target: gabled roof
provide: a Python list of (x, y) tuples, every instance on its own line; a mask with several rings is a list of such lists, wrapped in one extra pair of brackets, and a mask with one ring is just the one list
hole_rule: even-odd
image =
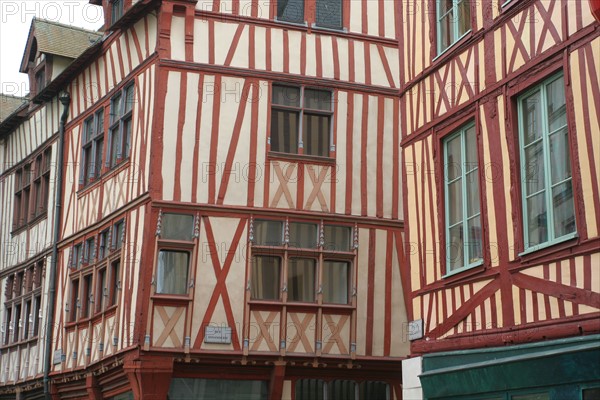
[(27, 102), (27, 98), (8, 95), (2, 94), (0, 92), (0, 124), (5, 120), (18, 109)]
[(32, 48), (31, 44), (35, 38), (37, 43), (37, 50), (42, 53), (50, 54), (75, 59), (102, 36), (102, 33), (88, 30), (42, 19), (34, 18), (32, 21), (27, 41), (26, 47), (21, 64), (21, 72), (25, 72)]

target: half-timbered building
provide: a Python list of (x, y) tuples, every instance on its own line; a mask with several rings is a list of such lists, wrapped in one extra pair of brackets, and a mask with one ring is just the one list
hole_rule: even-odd
[(405, 399), (593, 399), (600, 397), (600, 335), (600, 189), (600, 92), (599, 88), (600, 28), (586, 1), (490, 0), (481, 1), (400, 1), (400, 84), (403, 203), (406, 211), (407, 279), (403, 281), (410, 300), (407, 310), (411, 331), (411, 358), (403, 364)]
[(67, 66), (99, 38), (101, 34), (43, 20), (33, 19), (21, 65), (21, 72), (28, 74), (30, 90), (27, 99), (4, 95), (0, 96), (0, 283), (0, 398), (41, 398), (44, 393), (43, 389), (47, 312), (50, 300), (48, 272), (51, 268), (52, 251), (55, 240), (55, 206), (57, 167), (57, 156), (60, 152), (58, 139), (62, 108), (57, 96), (52, 96), (41, 102), (37, 96), (51, 82), (64, 71)]
[(400, 151), (398, 3), (390, 1), (294, 0), (116, 0), (91, 2), (104, 8), (105, 22), (100, 38), (34, 94), (35, 100), (59, 113), (58, 95), (68, 103), (64, 131), (62, 150), (59, 228), (55, 275), (50, 291), (55, 297), (51, 323), (51, 349), (47, 355), (49, 386), (53, 398), (90, 399), (240, 398), (249, 399), (401, 399), (401, 359), (408, 355), (406, 300), (402, 287), (404, 252)]

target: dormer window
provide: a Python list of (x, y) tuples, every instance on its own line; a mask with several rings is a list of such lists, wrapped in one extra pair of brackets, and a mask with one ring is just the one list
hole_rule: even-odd
[(124, 8), (123, 0), (112, 0), (111, 5), (111, 26), (115, 23), (122, 17)]
[(45, 80), (45, 68), (40, 69), (35, 75), (35, 77), (36, 93), (37, 93), (41, 92), (44, 88), (46, 83)]

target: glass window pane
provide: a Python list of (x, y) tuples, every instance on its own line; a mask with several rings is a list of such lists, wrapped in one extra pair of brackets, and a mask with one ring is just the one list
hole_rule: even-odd
[(439, 8), (438, 13), (439, 17), (443, 16), (443, 15), (451, 9), (452, 9), (453, 5), (453, 0), (439, 0), (438, 2), (438, 6)]
[(351, 251), (351, 240), (352, 230), (350, 227), (342, 226), (338, 226), (324, 225), (324, 249), (331, 251)]
[(350, 263), (337, 261), (323, 261), (322, 282), (323, 302), (327, 303), (348, 304), (348, 294), (350, 283)]
[(448, 185), (448, 197), (447, 201), (448, 207), (448, 219), (449, 225), (453, 225), (459, 222), (463, 219), (462, 189), (462, 178)]
[(326, 27), (336, 29), (342, 28), (342, 0), (316, 0), (316, 25), (322, 27)]
[(95, 177), (99, 177), (101, 175), (103, 150), (103, 140), (101, 139), (96, 141), (96, 145), (95, 149), (96, 151), (94, 163), (94, 175)]
[(539, 141), (525, 149), (525, 166), (524, 164), (525, 173), (526, 195), (533, 194), (545, 188), (545, 168), (544, 161), (543, 142)]
[(547, 110), (549, 133), (551, 133), (566, 126), (567, 122), (566, 117), (566, 104), (564, 90), (564, 80), (562, 76), (560, 78), (548, 84), (546, 88), (547, 100)]
[(336, 380), (328, 383), (328, 399), (345, 400), (356, 400), (356, 390), (354, 381), (346, 380)]
[(277, 246), (281, 246), (283, 241), (282, 238), (282, 222), (277, 221), (261, 220), (255, 220), (254, 223), (254, 242), (256, 245)]
[(584, 389), (582, 392), (582, 400), (595, 400), (600, 399), (600, 387), (596, 388)]
[(454, 19), (454, 12), (450, 11), (440, 20), (438, 24), (439, 34), (439, 50), (442, 51), (449, 47), (454, 41), (453, 37), (454, 25), (453, 23)]
[(467, 212), (467, 217), (474, 216), (480, 212), (480, 200), (478, 174), (478, 170), (474, 170), (466, 176)]
[(304, 23), (304, 0), (277, 0), (277, 16), (278, 20), (300, 23)]
[(464, 250), (463, 225), (461, 224), (449, 229), (449, 233), (448, 244), (446, 250), (447, 255), (446, 256), (448, 263), (449, 267), (449, 271), (451, 271), (464, 266), (464, 260), (463, 256)]
[(389, 400), (388, 392), (389, 394), (389, 389), (387, 384), (383, 382), (366, 381), (360, 383), (359, 388), (359, 399), (378, 400)]
[(522, 102), (520, 110), (524, 132), (523, 136), (524, 138), (524, 144), (527, 145), (540, 138), (542, 134), (542, 123), (540, 97), (540, 92), (538, 91), (526, 97)]
[(470, 171), (478, 167), (477, 146), (477, 142), (475, 126), (473, 125), (466, 129), (464, 134), (465, 138), (466, 158), (466, 172)]
[(168, 399), (173, 400), (210, 399), (245, 400), (268, 400), (268, 381), (250, 380), (201, 379), (185, 378), (172, 378), (168, 395)]
[(111, 104), (110, 119), (110, 123), (112, 124), (118, 120), (120, 118), (121, 114), (121, 98), (120, 94), (119, 94), (112, 99)]
[(193, 241), (194, 225), (194, 216), (191, 215), (166, 213), (162, 215), (162, 223), (161, 238), (166, 239), (189, 241)]
[(483, 257), (482, 246), (482, 235), (481, 220), (479, 216), (472, 219), (467, 222), (468, 228), (468, 244), (469, 255), (468, 264), (475, 263), (481, 261)]
[(462, 163), (461, 137), (462, 136), (458, 135), (446, 142), (446, 155), (447, 153), (446, 169), (447, 181), (451, 181), (462, 175)]
[(301, 99), (300, 89), (296, 87), (283, 86), (273, 85), (272, 90), (272, 104), (287, 106), (296, 107), (300, 107), (300, 97)]
[(552, 174), (552, 184), (557, 183), (562, 181), (571, 177), (571, 170), (569, 146), (568, 135), (567, 129), (566, 128), (555, 133), (550, 136), (550, 163)]
[(529, 246), (533, 246), (548, 241), (547, 222), (547, 212), (546, 207), (545, 192), (541, 192), (541, 193), (530, 198), (526, 201), (527, 209), (527, 221)]
[(332, 93), (329, 91), (320, 90), (312, 89), (304, 89), (304, 108), (327, 111), (332, 111)]
[(317, 248), (317, 224), (291, 222), (289, 229), (290, 243), (290, 247), (294, 248)]
[(316, 379), (301, 379), (296, 381), (295, 390), (295, 400), (324, 400), (324, 381)]
[(132, 85), (126, 89), (126, 93), (125, 98), (126, 98), (125, 107), (125, 113), (129, 112), (133, 108), (134, 96), (134, 86)]
[(288, 293), (288, 301), (294, 301), (311, 302), (315, 301), (315, 277), (316, 263), (314, 259), (291, 258), (288, 262), (288, 281), (287, 285)]
[(254, 256), (253, 260), (251, 276), (251, 296), (253, 299), (272, 300), (278, 300), (280, 297), (280, 266), (281, 260), (279, 257), (265, 256)]
[(575, 232), (576, 227), (575, 222), (572, 185), (571, 179), (551, 189), (552, 191), (553, 214), (554, 220), (554, 234), (556, 238), (563, 236), (570, 233)]
[(457, 7), (457, 12), (458, 22), (457, 20), (458, 28), (458, 37), (454, 37), (454, 41), (458, 40), (462, 35), (469, 31), (471, 27), (470, 14), (471, 0), (459, 0)]
[(304, 154), (319, 156), (329, 156), (329, 146), (330, 120), (330, 116), (326, 115), (319, 115), (304, 113), (303, 124), (303, 136)]
[(298, 153), (298, 137), (299, 113), (293, 111), (273, 109), (271, 115), (271, 133), (270, 142), (272, 151), (282, 152), (295, 154)]
[(538, 393), (536, 394), (516, 395), (511, 396), (511, 400), (549, 400), (549, 394), (547, 393)]
[(117, 127), (111, 131), (111, 141), (110, 158), (111, 164), (110, 162), (111, 167), (115, 166), (117, 162), (118, 158), (120, 158), (119, 149), (119, 143), (120, 137), (119, 132), (119, 128)]
[(188, 283), (188, 270), (190, 254), (187, 251), (159, 250), (156, 283), (156, 292), (167, 294), (186, 294)]

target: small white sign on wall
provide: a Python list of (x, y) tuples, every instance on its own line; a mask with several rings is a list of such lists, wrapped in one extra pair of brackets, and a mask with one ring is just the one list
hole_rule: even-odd
[(224, 344), (230, 344), (232, 340), (232, 330), (230, 327), (222, 326), (207, 326), (205, 329), (205, 334), (204, 341), (205, 343)]

